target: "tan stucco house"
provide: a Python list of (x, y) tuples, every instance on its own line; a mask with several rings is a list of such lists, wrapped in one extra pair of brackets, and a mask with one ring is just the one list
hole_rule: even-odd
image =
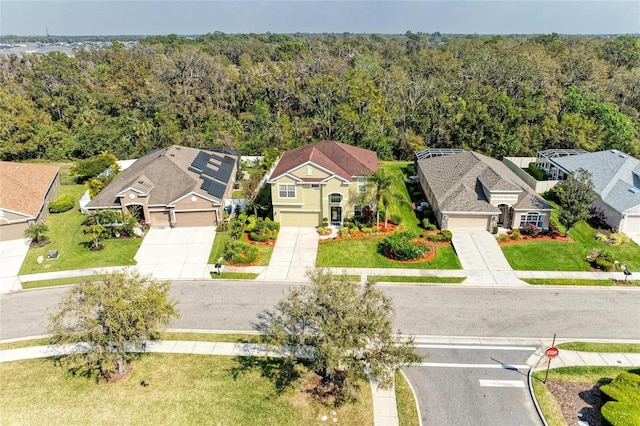
[(337, 226), (341, 225), (344, 218), (359, 214), (362, 207), (358, 204), (363, 192), (368, 190), (366, 176), (374, 174), (378, 169), (378, 158), (376, 152), (334, 141), (325, 140), (288, 151), (281, 156), (268, 182), (271, 186), (274, 220), (284, 226), (314, 227), (322, 225), (323, 218), (327, 218), (330, 224)]
[(460, 152), (416, 160), (417, 172), (421, 186), (441, 228), (453, 230), (490, 230), (495, 226), (507, 228), (520, 228), (530, 223), (541, 229), (548, 229), (552, 207), (512, 171), (500, 161), (474, 152)]
[(0, 161), (0, 241), (5, 241), (23, 238), (24, 231), (32, 224), (45, 221), (48, 213), (48, 206), (57, 196), (60, 187), (59, 168), (55, 166), (25, 163), (8, 162)]
[(235, 151), (223, 149), (199, 149), (173, 145), (167, 148), (155, 150), (136, 161), (86, 205), (85, 209), (89, 212), (104, 209), (116, 208), (133, 214), (153, 227), (171, 227), (216, 225), (223, 217), (224, 200), (231, 197), (236, 176), (239, 157)]

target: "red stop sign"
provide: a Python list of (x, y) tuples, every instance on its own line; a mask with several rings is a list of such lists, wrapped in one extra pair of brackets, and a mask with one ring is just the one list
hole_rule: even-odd
[(550, 359), (552, 359), (558, 356), (559, 352), (559, 350), (555, 347), (549, 347), (545, 352), (546, 357), (547, 357)]

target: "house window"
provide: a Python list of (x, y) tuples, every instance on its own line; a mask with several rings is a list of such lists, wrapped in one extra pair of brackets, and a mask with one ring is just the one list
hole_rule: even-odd
[(365, 193), (367, 190), (367, 179), (365, 178), (358, 178), (357, 181), (357, 192), (360, 193)]
[(320, 184), (314, 183), (316, 184), (311, 184), (311, 188), (314, 189), (320, 189)]
[(279, 197), (282, 198), (296, 198), (296, 191), (295, 184), (279, 184)]
[(544, 216), (539, 213), (535, 212), (530, 212), (525, 215), (522, 215), (520, 219), (520, 228), (523, 228), (527, 224), (533, 224), (538, 228), (542, 228), (544, 223)]
[(311, 166), (307, 166), (307, 176), (312, 176), (312, 168)]
[(329, 202), (333, 204), (337, 204), (341, 203), (342, 199), (342, 195), (338, 193), (334, 193), (329, 195)]

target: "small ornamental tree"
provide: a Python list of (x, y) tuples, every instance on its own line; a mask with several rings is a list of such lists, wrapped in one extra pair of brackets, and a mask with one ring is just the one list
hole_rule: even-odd
[(33, 246), (40, 246), (46, 244), (49, 238), (45, 235), (49, 230), (47, 226), (43, 223), (35, 223), (26, 228), (23, 234), (25, 238), (31, 238)]
[(149, 339), (157, 338), (160, 331), (166, 327), (172, 318), (178, 317), (177, 302), (169, 297), (169, 283), (154, 281), (136, 272), (119, 271), (105, 275), (102, 282), (91, 283), (87, 282), (71, 289), (57, 305), (57, 310), (50, 316), (48, 330), (51, 335), (51, 344), (85, 344), (85, 349), (63, 356), (60, 362), (72, 371), (83, 375), (92, 376), (98, 373), (98, 377), (107, 379), (114, 374), (125, 374), (137, 353), (129, 350), (140, 348), (142, 343)]
[(384, 387), (390, 386), (393, 381), (395, 371), (399, 366), (416, 364), (422, 359), (415, 351), (412, 338), (401, 338), (399, 330), (395, 335), (392, 329), (393, 306), (391, 299), (376, 287), (373, 281), (362, 283), (352, 280), (347, 275), (334, 275), (321, 269), (308, 270), (309, 285), (291, 290), (288, 296), (278, 302), (274, 311), (267, 311), (260, 315), (261, 320), (255, 327), (264, 333), (265, 342), (275, 350), (283, 352), (290, 367), (304, 357), (321, 378), (316, 388), (317, 394), (326, 394), (329, 389), (339, 400), (356, 378), (364, 378), (366, 370)]
[(565, 236), (568, 236), (570, 230), (579, 220), (587, 220), (591, 216), (590, 207), (597, 197), (591, 178), (591, 174), (585, 169), (579, 168), (570, 175), (566, 181), (559, 184), (554, 188), (555, 195), (561, 208), (558, 218), (559, 222), (566, 227)]

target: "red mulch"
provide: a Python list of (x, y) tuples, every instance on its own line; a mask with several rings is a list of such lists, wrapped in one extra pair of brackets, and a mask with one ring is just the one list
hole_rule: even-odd
[(519, 239), (515, 240), (510, 239), (510, 240), (502, 242), (498, 242), (500, 246), (510, 245), (528, 242), (537, 241), (552, 241), (568, 243), (572, 243), (575, 241), (570, 237), (566, 237), (560, 234), (561, 235), (555, 235), (551, 236), (547, 235), (539, 235), (535, 237), (525, 236), (521, 236)]
[(349, 235), (349, 237), (344, 237), (338, 236), (328, 239), (320, 240), (320, 243), (324, 243), (334, 241), (338, 241), (352, 239), (357, 239), (378, 237), (383, 236), (394, 233), (396, 231), (402, 231), (402, 225), (395, 225), (387, 222), (387, 226), (382, 225), (378, 228), (378, 232), (364, 233), (359, 230)]
[(245, 238), (248, 243), (260, 246), (266, 246), (270, 245), (271, 246), (275, 245), (275, 242), (276, 240), (271, 239), (265, 242), (255, 241), (251, 239), (249, 234), (247, 233), (245, 233)]

